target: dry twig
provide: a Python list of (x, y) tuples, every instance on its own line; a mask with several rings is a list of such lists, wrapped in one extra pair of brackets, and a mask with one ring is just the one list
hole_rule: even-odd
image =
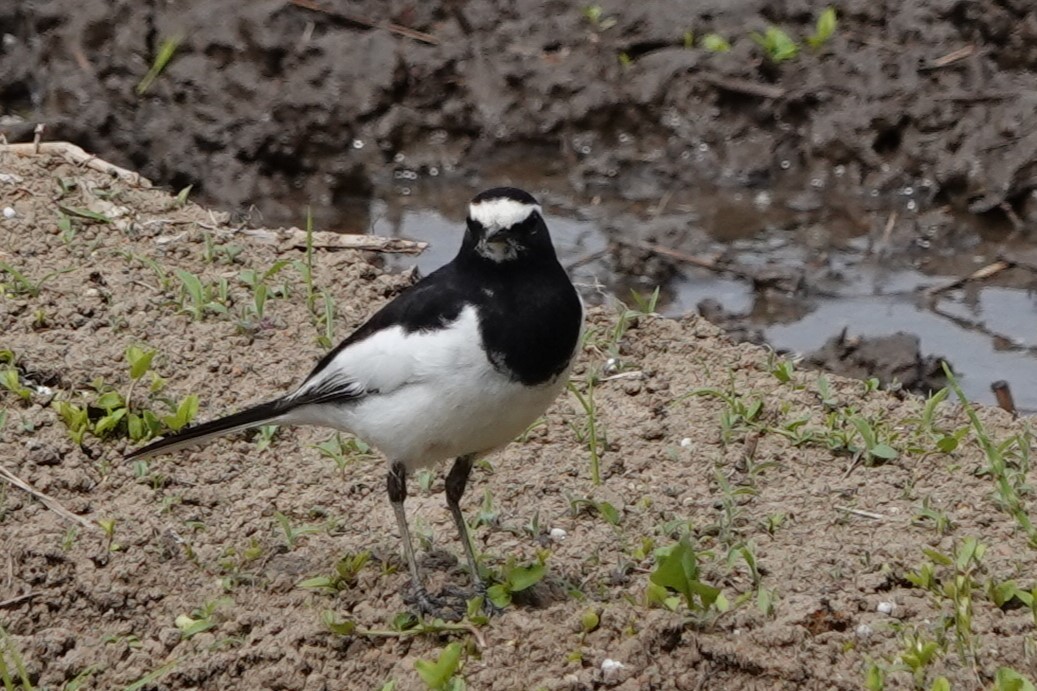
[(978, 269), (970, 274), (958, 278), (943, 284), (930, 287), (925, 291), (925, 295), (931, 299), (945, 292), (958, 288), (971, 281), (985, 279), (995, 275), (1014, 266), (1014, 262), (1004, 259), (999, 260)]
[[(349, 249), (393, 253), (419, 254), (427, 248), (428, 242), (370, 235), (345, 234), (323, 231), (313, 231), (312, 236), (312, 247), (324, 249)], [(260, 241), (279, 245), (281, 249), (294, 248), (304, 249), (307, 245), (307, 232), (295, 227), (281, 230), (261, 229), (243, 229), (239, 233)]]
[(438, 45), (440, 41), (434, 36), (397, 24), (389, 22), (378, 22), (356, 14), (326, 7), (312, 0), (288, 0), (289, 4), (313, 11), (322, 13), (353, 24), (368, 28), (381, 28), (395, 34), (433, 45)]
[(71, 163), (114, 176), (131, 185), (139, 187), (151, 187), (151, 182), (139, 174), (117, 166), (88, 153), (81, 148), (69, 142), (35, 142), (29, 143), (3, 144), (0, 148), (0, 153), (5, 154), (9, 153), (19, 156), (33, 156), (41, 154), (49, 154), (61, 156)]
[(38, 499), (50, 510), (69, 521), (77, 523), (92, 531), (97, 529), (94, 524), (79, 516), (70, 512), (66, 509), (58, 502), (51, 497), (35, 489), (9, 471), (4, 466), (0, 465), (0, 476), (16, 487), (20, 488)]

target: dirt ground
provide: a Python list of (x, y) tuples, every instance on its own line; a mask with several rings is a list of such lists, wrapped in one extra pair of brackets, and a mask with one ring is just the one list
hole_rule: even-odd
[[(464, 504), (482, 560), (493, 570), (544, 560), (546, 577), (490, 621), (469, 620), (459, 632), (400, 630), (406, 577), (384, 488), (384, 461), (356, 446), (336, 464), (314, 446), (329, 439), (321, 430), (284, 430), (221, 441), (141, 466), (121, 460), (133, 444), (119, 434), (74, 442), (55, 405), (97, 402), (100, 377), (142, 407), (199, 396), (199, 419), (221, 414), (291, 388), (320, 355), (322, 299), (311, 309), (298, 246), (249, 238), (218, 214), (50, 156), (21, 157), (0, 153), (0, 199), (14, 210), (0, 220), (0, 353), (11, 351), (16, 378), (3, 377), (0, 464), (83, 521), (63, 516), (7, 481), (0, 485), (0, 650), (18, 689), (17, 661), (34, 688), (422, 689), (414, 661), (435, 660), (451, 639), (464, 643), (459, 675), (470, 689), (820, 689), (929, 688), (942, 675), (956, 688), (989, 688), (1003, 666), (1034, 679), (1037, 645), (1031, 590), (1035, 584), (1030, 423), (984, 408), (977, 421), (1001, 451), (988, 459), (960, 406), (866, 390), (862, 382), (795, 370), (756, 345), (734, 345), (705, 320), (638, 316), (622, 322), (615, 309), (595, 310), (574, 383), (584, 395), (592, 377), (595, 427), (573, 393), (562, 396), (539, 425), (476, 471)], [(315, 250), (312, 285), (334, 301), (333, 336), (340, 339), (409, 280), (379, 271), (369, 253)], [(425, 568), (438, 586), (466, 583), (438, 474), (425, 488), (413, 481), (408, 506)], [(665, 549), (684, 535), (697, 552), (698, 580), (722, 590), (721, 605), (649, 598), (648, 585)], [(149, 393), (150, 373), (133, 385), (124, 353), (130, 345), (157, 351), (150, 368), (166, 380), (158, 394)], [(368, 552), (371, 560), (335, 590), (302, 587), (302, 581), (333, 574), (338, 560)], [(175, 270), (197, 274), (215, 303), (196, 319)], [(261, 319), (252, 311), (254, 277), (289, 261), (263, 279), (272, 287)], [(599, 450), (603, 482), (596, 486), (589, 477), (594, 446)], [(327, 622), (355, 622), (358, 632), (329, 629)], [(969, 558), (970, 537), (986, 547)]]

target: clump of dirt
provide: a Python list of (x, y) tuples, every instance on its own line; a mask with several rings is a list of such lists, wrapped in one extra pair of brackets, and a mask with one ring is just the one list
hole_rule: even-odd
[[(316, 11), (284, 0), (258, 0), (229, 10), (211, 0), (141, 3), (124, 0), (54, 0), (44, 3), (7, 3), (0, 11), (0, 102), (8, 138), (28, 138), (34, 121), (46, 121), (54, 138), (70, 140), (178, 189), (191, 182), (209, 200), (234, 209), (258, 203), (276, 212), (278, 200), (337, 205), (391, 185), (406, 187), (410, 175), (481, 172), (505, 159), (590, 193), (651, 202), (706, 180), (754, 186), (804, 185), (803, 194), (818, 195), (807, 181), (847, 187), (866, 200), (876, 191), (911, 191), (922, 206), (937, 201), (984, 214), (1007, 202), (1024, 212), (1033, 185), (1035, 114), (1025, 95), (1037, 88), (1030, 45), (1037, 9), (1012, 0), (933, 0), (897, 7), (861, 0), (840, 2), (838, 31), (820, 50), (809, 49), (803, 39), (814, 31), (815, 6), (784, 0), (696, 3), (694, 7), (657, 0), (635, 4), (610, 0), (587, 9), (579, 4), (472, 0), (463, 3), (351, 2), (347, 13), (380, 24), (390, 21), (429, 35), (416, 37), (363, 26), (335, 12)], [(795, 59), (778, 63), (766, 57), (749, 34), (778, 25), (803, 47)], [(146, 92), (141, 81), (169, 41), (178, 41), (172, 58)], [(708, 33), (718, 33), (732, 44), (729, 52), (713, 53), (702, 46)]]
[[(731, 344), (717, 328), (696, 317), (679, 321), (594, 310), (574, 385), (594, 402), (594, 425), (575, 396), (566, 395), (521, 439), (476, 469), (465, 505), (483, 563), (492, 570), (544, 560), (548, 575), (521, 601), (463, 631), (418, 633), (401, 619), (406, 578), (384, 489), (385, 464), (375, 454), (345, 440), (338, 457), (326, 431), (303, 428), (222, 440), (193, 451), (130, 466), (121, 460), (131, 444), (123, 437), (73, 439), (54, 402), (95, 400), (100, 377), (139, 404), (153, 395), (132, 382), (124, 353), (130, 345), (156, 350), (152, 366), (165, 382), (160, 394), (174, 402), (196, 393), (202, 419), (286, 391), (324, 351), (323, 299), (312, 309), (297, 246), (258, 242), (202, 208), (48, 156), (21, 158), (0, 157), (0, 191), (15, 213), (0, 219), (0, 351), (11, 351), (18, 380), (3, 377), (0, 464), (79, 518), (71, 520), (6, 481), (0, 490), (0, 592), (5, 660), (22, 659), (32, 685), (56, 689), (78, 678), (91, 687), (331, 689), (336, 688), (422, 688), (414, 661), (436, 659), (449, 638), (465, 642), (459, 673), (472, 689), (625, 689), (860, 688), (867, 674), (884, 674), (888, 687), (914, 684), (903, 658), (920, 643), (933, 653), (917, 674), (926, 689), (940, 675), (956, 686), (988, 685), (1000, 667), (1033, 670), (1034, 618), (1004, 584), (1033, 587), (1033, 541), (1023, 519), (1032, 508), (1021, 493), (1032, 443), (1028, 426), (996, 410), (979, 410), (979, 420), (1004, 456), (999, 466), (987, 461), (961, 409), (946, 402), (927, 412), (920, 398), (901, 399), (834, 376), (823, 393), (815, 376), (782, 368), (760, 347)], [(407, 282), (383, 273), (359, 252), (315, 251), (312, 285), (332, 299), (334, 336), (341, 338)], [(441, 584), (465, 583), (439, 476), (407, 500), (427, 570)], [(649, 578), (681, 535), (695, 552), (679, 573), (718, 589), (724, 599), (689, 610), (673, 590), (649, 596)], [(177, 270), (197, 274), (212, 303), (195, 318)], [(271, 284), (263, 320), (251, 319), (256, 275)], [(868, 453), (854, 431), (863, 419), (887, 450)], [(371, 560), (350, 577), (335, 569), (342, 559), (368, 553)], [(591, 450), (599, 454), (603, 483), (590, 482)], [(966, 601), (948, 596), (950, 583), (969, 588)], [(337, 576), (337, 587), (312, 587), (312, 578)], [(986, 548), (965, 560), (972, 536)]]
[(926, 395), (944, 388), (948, 384), (942, 368), (942, 358), (921, 353), (918, 336), (901, 332), (887, 336), (869, 337), (856, 336), (848, 337), (846, 329), (831, 338), (819, 349), (807, 355), (805, 361), (808, 365), (850, 377), (865, 379), (875, 376), (883, 386), (898, 384), (911, 391)]

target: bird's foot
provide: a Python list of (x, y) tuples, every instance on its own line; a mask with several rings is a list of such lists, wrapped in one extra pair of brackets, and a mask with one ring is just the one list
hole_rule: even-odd
[(478, 596), (482, 599), (482, 613), (492, 617), (503, 613), (503, 609), (494, 604), (487, 595), (487, 587), (482, 582), (472, 587), (446, 586), (439, 594), (430, 595), (425, 588), (413, 589), (404, 596), (404, 601), (416, 615), (437, 618), (452, 622), (461, 620), (470, 614), (469, 603)]
[(487, 588), (486, 584), (480, 581), (469, 588), (465, 588), (456, 586), (449, 586), (443, 590), (445, 595), (462, 600), (467, 604), (477, 597), (482, 598), (482, 612), (488, 616), (495, 616), (503, 613), (504, 610), (493, 603), (487, 593)]
[(450, 590), (446, 589), (438, 595), (430, 595), (424, 587), (412, 588), (410, 592), (404, 595), (404, 601), (412, 610), (416, 614), (421, 617), (431, 617), (453, 622), (462, 620), (467, 615), (467, 599)]

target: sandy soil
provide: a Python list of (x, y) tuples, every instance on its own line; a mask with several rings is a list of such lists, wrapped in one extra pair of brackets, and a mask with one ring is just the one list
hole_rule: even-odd
[[(615, 310), (595, 311), (575, 384), (583, 392), (593, 376), (603, 483), (591, 483), (586, 413), (572, 394), (561, 397), (538, 427), (477, 470), (465, 503), (484, 562), (492, 569), (544, 559), (547, 576), (502, 613), (459, 632), (406, 634), (393, 631), (406, 583), (384, 485), (384, 462), (374, 454), (349, 454), (341, 469), (313, 446), (329, 437), (321, 430), (281, 430), (264, 449), (261, 435), (235, 438), (136, 467), (121, 460), (131, 443), (121, 436), (73, 442), (53, 403), (95, 401), (97, 377), (125, 393), (132, 387), (124, 353), (131, 344), (157, 350), (152, 369), (167, 380), (161, 395), (176, 400), (196, 393), (202, 419), (287, 390), (323, 351), (299, 268), (290, 264), (267, 280), (289, 294), (269, 299), (263, 320), (241, 318), (253, 297), (240, 272), (303, 259), (302, 251), (248, 239), (214, 213), (49, 157), (0, 157), (0, 196), (16, 215), (0, 220), (0, 351), (12, 351), (20, 386), (32, 387), (27, 400), (1, 389), (0, 463), (82, 519), (72, 522), (12, 485), (0, 483), (0, 648), (9, 666), (19, 658), (36, 688), (146, 688), (378, 689), (423, 689), (414, 661), (434, 659), (451, 639), (464, 643), (460, 675), (471, 689), (858, 689), (870, 674), (883, 676), (886, 688), (912, 688), (905, 662), (917, 640), (935, 648), (916, 678), (924, 689), (943, 675), (957, 688), (986, 688), (1002, 665), (1033, 675), (1037, 640), (1031, 608), (993, 601), (991, 583), (1034, 587), (1035, 548), (1024, 530), (1031, 440), (1029, 426), (997, 410), (980, 410), (980, 419), (1007, 459), (994, 476), (960, 408), (944, 402), (925, 423), (923, 400), (864, 390), (861, 382), (784, 369), (761, 347), (732, 344), (706, 321), (637, 317), (621, 332)], [(313, 283), (335, 301), (334, 336), (341, 338), (409, 279), (382, 273), (361, 253), (317, 250)], [(725, 612), (653, 605), (645, 593), (661, 549), (684, 533), (697, 550), (701, 581), (720, 588), (729, 606)], [(408, 508), (422, 540), (421, 557), (435, 584), (466, 584), (438, 475), (425, 491), (413, 481)], [(227, 279), (226, 311), (195, 320), (181, 309), (176, 269), (197, 273), (206, 285)], [(333, 573), (338, 560), (368, 551), (372, 559), (335, 593), (300, 586), (301, 581)], [(884, 464), (845, 450), (862, 444), (853, 417), (866, 422), (898, 455)], [(971, 536), (987, 548), (975, 563), (945, 566), (938, 555), (961, 555)], [(325, 611), (368, 632), (341, 636), (324, 625)], [(961, 444), (948, 454), (937, 450), (937, 439), (960, 430)], [(150, 401), (148, 374), (131, 394), (135, 406)], [(916, 583), (925, 563), (933, 568), (932, 588)], [(185, 632), (204, 614), (211, 628)]]

